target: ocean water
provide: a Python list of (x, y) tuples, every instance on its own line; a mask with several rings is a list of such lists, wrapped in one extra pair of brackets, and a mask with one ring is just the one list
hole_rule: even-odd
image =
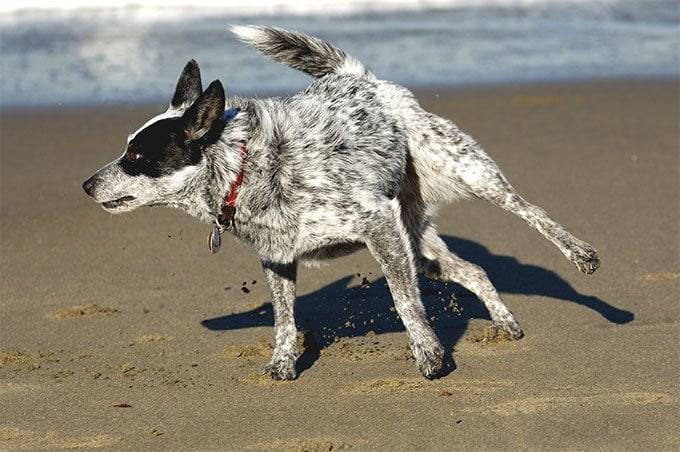
[(227, 31), (228, 24), (264, 24), (296, 29), (327, 39), (362, 61), (381, 78), (393, 80), (411, 87), (598, 78), (680, 76), (680, 3), (676, 0), (345, 0), (300, 0), (292, 2), (269, 0), (197, 0), (154, 0), (132, 4), (113, 0), (15, 1), (0, 4), (0, 103), (4, 106), (47, 106), (130, 102), (169, 101), (181, 67), (192, 57), (200, 63), (205, 83), (219, 78), (229, 93), (243, 95), (296, 92), (308, 85), (310, 78), (282, 65), (268, 61), (256, 51), (240, 43)]

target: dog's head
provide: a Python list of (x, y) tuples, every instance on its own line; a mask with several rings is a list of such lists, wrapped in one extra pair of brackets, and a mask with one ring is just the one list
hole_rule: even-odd
[(106, 210), (113, 213), (129, 211), (144, 205), (172, 204), (191, 178), (199, 169), (204, 149), (218, 139), (224, 127), (223, 116), (225, 108), (225, 93), (220, 81), (214, 81), (203, 93), (199, 67), (192, 59), (186, 65), (181, 74), (170, 106), (167, 111), (147, 121), (139, 130), (128, 137), (126, 149), (122, 156), (100, 169), (82, 184), (83, 190)]

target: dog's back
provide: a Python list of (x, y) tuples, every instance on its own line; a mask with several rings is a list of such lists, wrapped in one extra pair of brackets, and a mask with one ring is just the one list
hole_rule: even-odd
[[(361, 63), (343, 51), (320, 39), (303, 33), (271, 27), (255, 26), (235, 26), (231, 29), (239, 38), (261, 51), (270, 58), (304, 72), (317, 79), (305, 91), (303, 95), (318, 96), (319, 101), (328, 105), (332, 114), (343, 116), (350, 112), (349, 120), (363, 126), (354, 131), (365, 135), (371, 141), (376, 134), (385, 133), (406, 138), (408, 158), (414, 170), (407, 172), (405, 182), (411, 195), (420, 197), (427, 206), (434, 208), (471, 194), (468, 181), (464, 180), (462, 174), (471, 174), (477, 171), (462, 171), (481, 160), (486, 163), (489, 159), (473, 138), (459, 130), (453, 123), (423, 110), (413, 94), (404, 87), (388, 81), (380, 80)], [(383, 122), (383, 126), (373, 131), (371, 123), (363, 120), (368, 111), (376, 111), (384, 115), (389, 115), (393, 123)], [(474, 159), (467, 158), (469, 153), (475, 153)], [(429, 177), (417, 177), (425, 174)]]

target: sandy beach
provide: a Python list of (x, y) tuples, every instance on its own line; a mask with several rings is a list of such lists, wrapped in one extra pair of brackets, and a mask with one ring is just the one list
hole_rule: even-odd
[(677, 80), (626, 80), (419, 90), (416, 94), (425, 108), (451, 120), (476, 137), (522, 195), (543, 208), (570, 231), (598, 248), (603, 266), (592, 276), (581, 275), (554, 247), (514, 216), (475, 199), (444, 208), (436, 221), (451, 250), (484, 267), (527, 335), (514, 343), (487, 338), (488, 315), (478, 299), (457, 285), (421, 281), (422, 296), (435, 329), (447, 349), (448, 365), (444, 377), (428, 382), (417, 371), (379, 266), (366, 250), (332, 262), (327, 268), (300, 270), (296, 313), (304, 351), (297, 381), (277, 382), (258, 378), (274, 343), (269, 293), (254, 253), (232, 240), (226, 240), (220, 253), (212, 256), (204, 243), (210, 228), (177, 211), (144, 208), (123, 216), (110, 216), (85, 196), (80, 185), (93, 171), (122, 153), (126, 136), (164, 106), (2, 110), (0, 121), (0, 296), (0, 449), (50, 449), (71, 448), (150, 449), (423, 450), (578, 449), (677, 450), (680, 446), (680, 324), (680, 220), (679, 87)]

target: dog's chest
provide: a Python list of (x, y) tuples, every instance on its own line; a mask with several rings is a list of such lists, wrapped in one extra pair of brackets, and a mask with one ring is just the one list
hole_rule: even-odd
[(355, 238), (354, 230), (356, 219), (359, 214), (355, 197), (342, 192), (340, 188), (342, 183), (329, 177), (289, 177), (290, 174), (279, 179), (270, 174), (266, 177), (257, 174), (257, 180), (250, 180), (245, 184), (237, 206), (234, 225), (234, 233), (239, 240), (253, 249), (260, 258), (281, 263), (291, 261), (301, 255), (320, 248)]

